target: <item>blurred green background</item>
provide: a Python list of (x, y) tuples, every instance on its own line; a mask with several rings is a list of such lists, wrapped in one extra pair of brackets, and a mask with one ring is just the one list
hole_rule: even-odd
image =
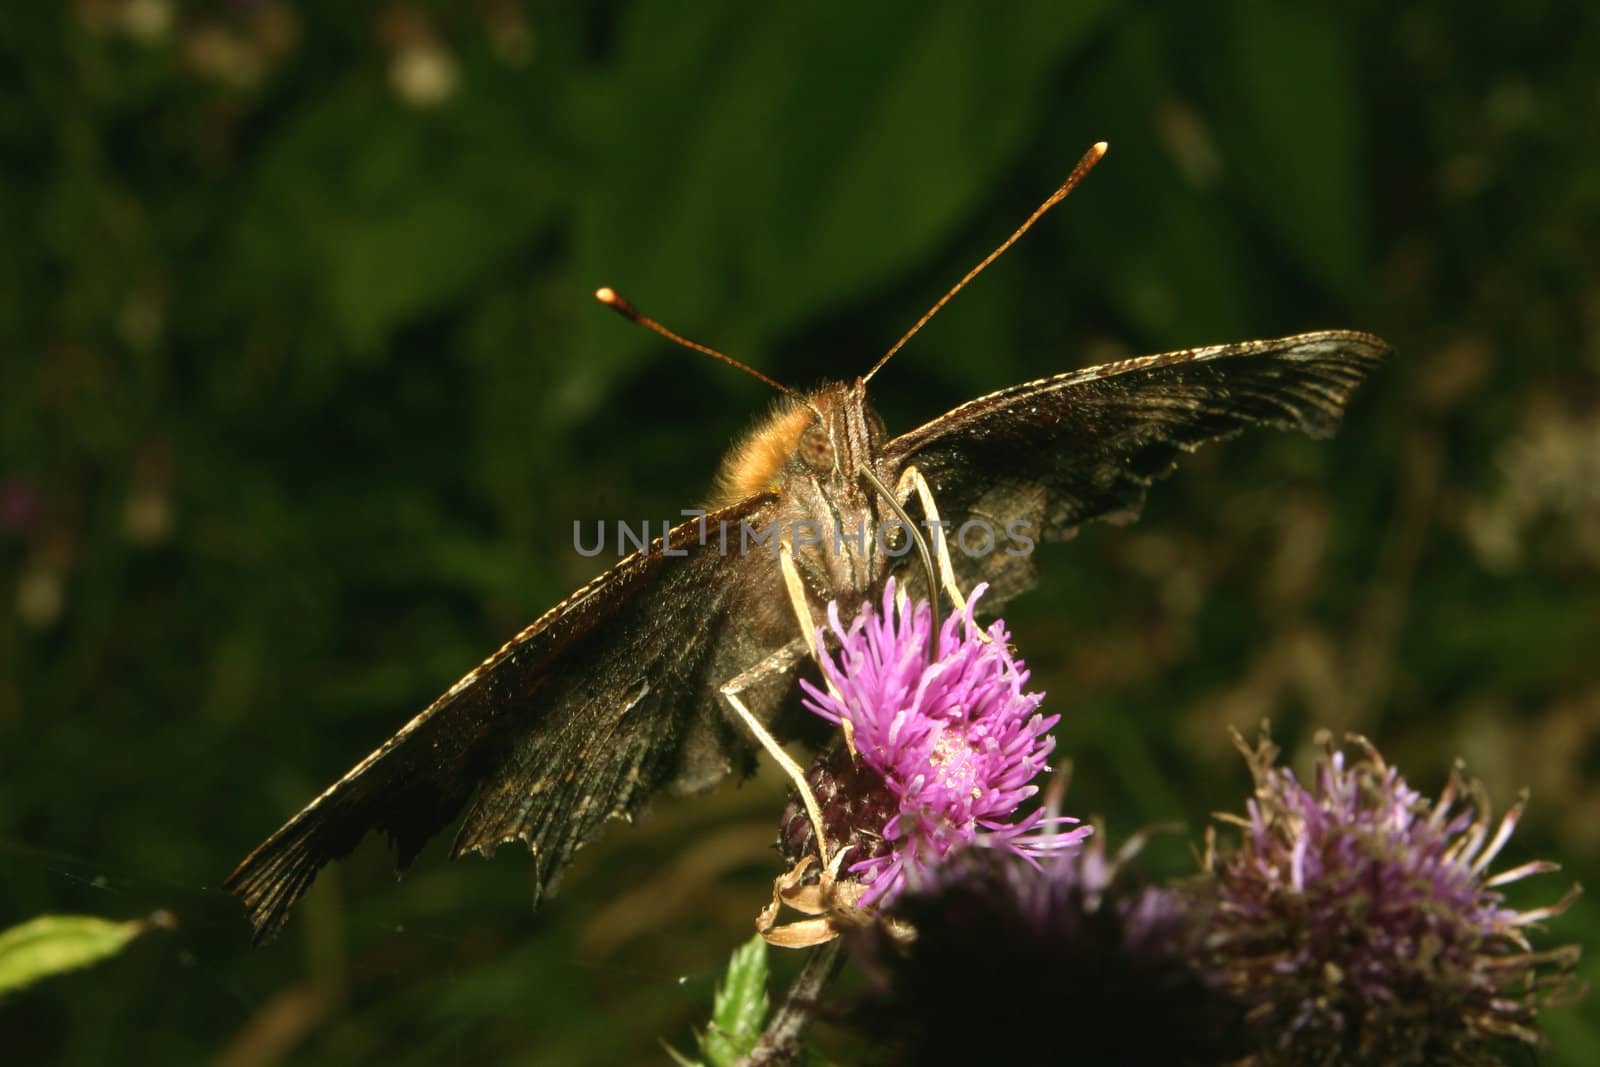
[[(1458, 756), (1503, 805), (1531, 785), (1533, 803), (1504, 863), (1552, 857), (1568, 869), (1519, 887), (1518, 903), (1554, 901), (1574, 877), (1600, 887), (1600, 40), (1593, 5), (1537, 2), (1469, 18), (1457, 5), (1069, 4), (439, 4), (79, 0), (5, 7), (0, 29), (0, 927), (46, 911), (132, 917), (166, 907), (180, 922), (105, 964), (0, 1001), (0, 1047), (7, 1062), (662, 1064), (658, 1036), (687, 1047), (724, 960), (766, 898), (780, 789), (769, 775), (613, 828), (579, 858), (557, 899), (532, 912), (526, 853), (448, 864), (438, 841), (398, 886), (380, 841), (326, 873), (283, 937), (259, 951), (219, 881), (250, 848), (479, 659), (595, 571), (570, 548), (572, 519), (670, 517), (703, 497), (721, 450), (770, 400), (760, 384), (621, 322), (589, 296), (609, 284), (672, 326), (798, 386), (861, 373), (942, 290), (1014, 227), (1097, 138), (1113, 149), (1086, 184), (932, 323), (872, 384), (891, 431), (903, 431), (980, 392), (1121, 355), (1339, 326), (1376, 331), (1397, 347), (1331, 443), (1263, 433), (1197, 455), (1153, 494), (1142, 523), (1043, 549), (1044, 586), (1009, 611), (1018, 646), (1063, 717), (1059, 752), (1074, 763), (1071, 811), (1105, 813), (1113, 833), (1241, 805), (1247, 777), (1225, 734), (1267, 718), (1301, 755), (1317, 727), (1367, 732), (1419, 787), (1436, 790)], [(1600, 1028), (1574, 1008), (1549, 1013), (1550, 1064), (1600, 1063)], [(1594, 909), (1584, 899), (1543, 940), (1600, 946)], [(1157, 871), (1190, 864), (1181, 838), (1151, 853)]]

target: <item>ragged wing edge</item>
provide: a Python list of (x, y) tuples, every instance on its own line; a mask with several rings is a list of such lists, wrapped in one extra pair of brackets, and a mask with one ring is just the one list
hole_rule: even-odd
[(253, 941), (258, 944), (270, 939), (286, 923), (290, 910), (308, 890), (323, 866), (352, 852), (372, 827), (364, 827), (351, 839), (324, 850), (313, 847), (322, 828), (319, 820), (325, 809), (337, 804), (355, 788), (360, 779), (436, 715), (446, 711), (457, 697), (521, 647), (548, 633), (562, 620), (575, 614), (587, 600), (614, 581), (631, 581), (648, 569), (652, 556), (661, 561), (663, 544), (683, 547), (691, 531), (696, 535), (723, 519), (749, 513), (761, 498), (753, 498), (674, 526), (665, 537), (655, 538), (645, 550), (629, 555), (545, 612), (452, 686), (253, 850), (224, 880), (224, 887), (244, 903), (254, 929)]

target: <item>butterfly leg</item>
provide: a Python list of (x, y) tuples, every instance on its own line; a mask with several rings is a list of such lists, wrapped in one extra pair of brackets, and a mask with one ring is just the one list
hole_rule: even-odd
[(814, 661), (820, 662), (814, 629), (804, 586), (793, 560), (793, 549), (788, 541), (779, 541), (779, 563), (789, 600), (807, 649)]
[[(812, 824), (823, 869), (830, 872), (836, 869), (828, 863), (827, 843), (819, 806), (801, 768), (783, 749), (743, 702), (738, 693), (775, 672), (786, 674), (801, 657), (803, 644), (793, 642), (736, 676), (720, 687), (720, 693), (768, 754), (790, 778), (799, 794)], [(757, 916), (757, 930), (771, 943), (797, 948), (818, 944), (837, 936), (826, 918), (816, 918), (790, 925), (794, 928), (775, 926), (780, 907), (798, 891), (798, 884), (814, 858), (807, 855), (794, 869), (775, 881), (773, 899)]]
[(739, 696), (745, 689), (775, 673), (786, 674), (802, 656), (802, 650), (792, 642), (760, 662), (737, 675), (721, 686), (719, 692), (755, 738), (795, 785), (817, 837), (819, 853), (823, 866), (827, 867), (827, 848), (819, 805), (807, 782), (804, 770), (790, 757), (767, 729), (754, 715)]
[[(841, 849), (830, 858), (819, 805), (803, 771), (744, 704), (738, 693), (773, 672), (786, 675), (800, 657), (799, 642), (793, 642), (758, 664), (734, 677), (719, 690), (753, 735), (791, 779), (805, 807), (817, 844), (817, 856), (804, 856), (791, 870), (775, 879), (772, 899), (756, 917), (757, 932), (770, 944), (788, 948), (806, 948), (832, 941), (839, 936), (839, 921), (833, 913), (838, 902), (853, 903), (855, 897), (836, 898), (839, 870), (849, 848)], [(809, 917), (781, 925), (776, 922), (785, 904)], [(815, 885), (806, 884), (806, 874), (814, 864), (820, 868), (820, 876)]]
[[(825, 869), (828, 865), (827, 844), (819, 806), (806, 780), (804, 771), (783, 749), (740, 698), (739, 694), (756, 682), (777, 674), (787, 674), (800, 656), (792, 642), (722, 685), (719, 691), (754, 737), (792, 781), (805, 807), (817, 838), (819, 857)], [(807, 651), (815, 662), (821, 662), (812, 620), (803, 582), (793, 561), (793, 550), (788, 542), (779, 542), (779, 562), (788, 595)], [(847, 745), (854, 754), (850, 725), (847, 721), (843, 726)], [(824, 672), (825, 683), (837, 699), (839, 694)]]
[(932, 534), (932, 553), (937, 563), (941, 585), (952, 601), (952, 608), (959, 611), (967, 602), (967, 598), (956, 581), (943, 529), (943, 523), (929, 485), (916, 466), (912, 464), (907, 466), (899, 478), (894, 490), (896, 498), (903, 502), (909, 501), (912, 491), (916, 493), (920, 501), (926, 522)]
[[(793, 561), (793, 549), (787, 541), (779, 541), (779, 562), (791, 606), (811, 657), (820, 666), (822, 662), (817, 645), (803, 582)], [(846, 744), (853, 759), (856, 754), (853, 738), (854, 726), (847, 718), (840, 723)], [(843, 698), (825, 670), (822, 677), (830, 694), (842, 703)]]

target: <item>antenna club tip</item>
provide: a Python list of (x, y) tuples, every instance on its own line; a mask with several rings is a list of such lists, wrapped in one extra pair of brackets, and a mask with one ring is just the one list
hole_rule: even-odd
[(599, 302), (615, 311), (627, 319), (636, 320), (640, 318), (638, 311), (623, 297), (609, 286), (601, 287), (595, 291), (595, 297)]
[(1098, 157), (1103, 157), (1107, 152), (1109, 148), (1108, 142), (1104, 141), (1098, 141), (1092, 145), (1090, 151)]

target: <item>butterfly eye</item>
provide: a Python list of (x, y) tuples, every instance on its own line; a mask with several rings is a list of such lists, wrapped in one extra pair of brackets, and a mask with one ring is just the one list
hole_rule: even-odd
[(872, 441), (880, 442), (887, 438), (887, 428), (883, 419), (876, 411), (868, 409), (866, 413), (869, 430)]
[(812, 425), (802, 435), (799, 442), (798, 455), (806, 466), (816, 472), (825, 472), (833, 468), (833, 448), (831, 440), (825, 430), (820, 425)]

